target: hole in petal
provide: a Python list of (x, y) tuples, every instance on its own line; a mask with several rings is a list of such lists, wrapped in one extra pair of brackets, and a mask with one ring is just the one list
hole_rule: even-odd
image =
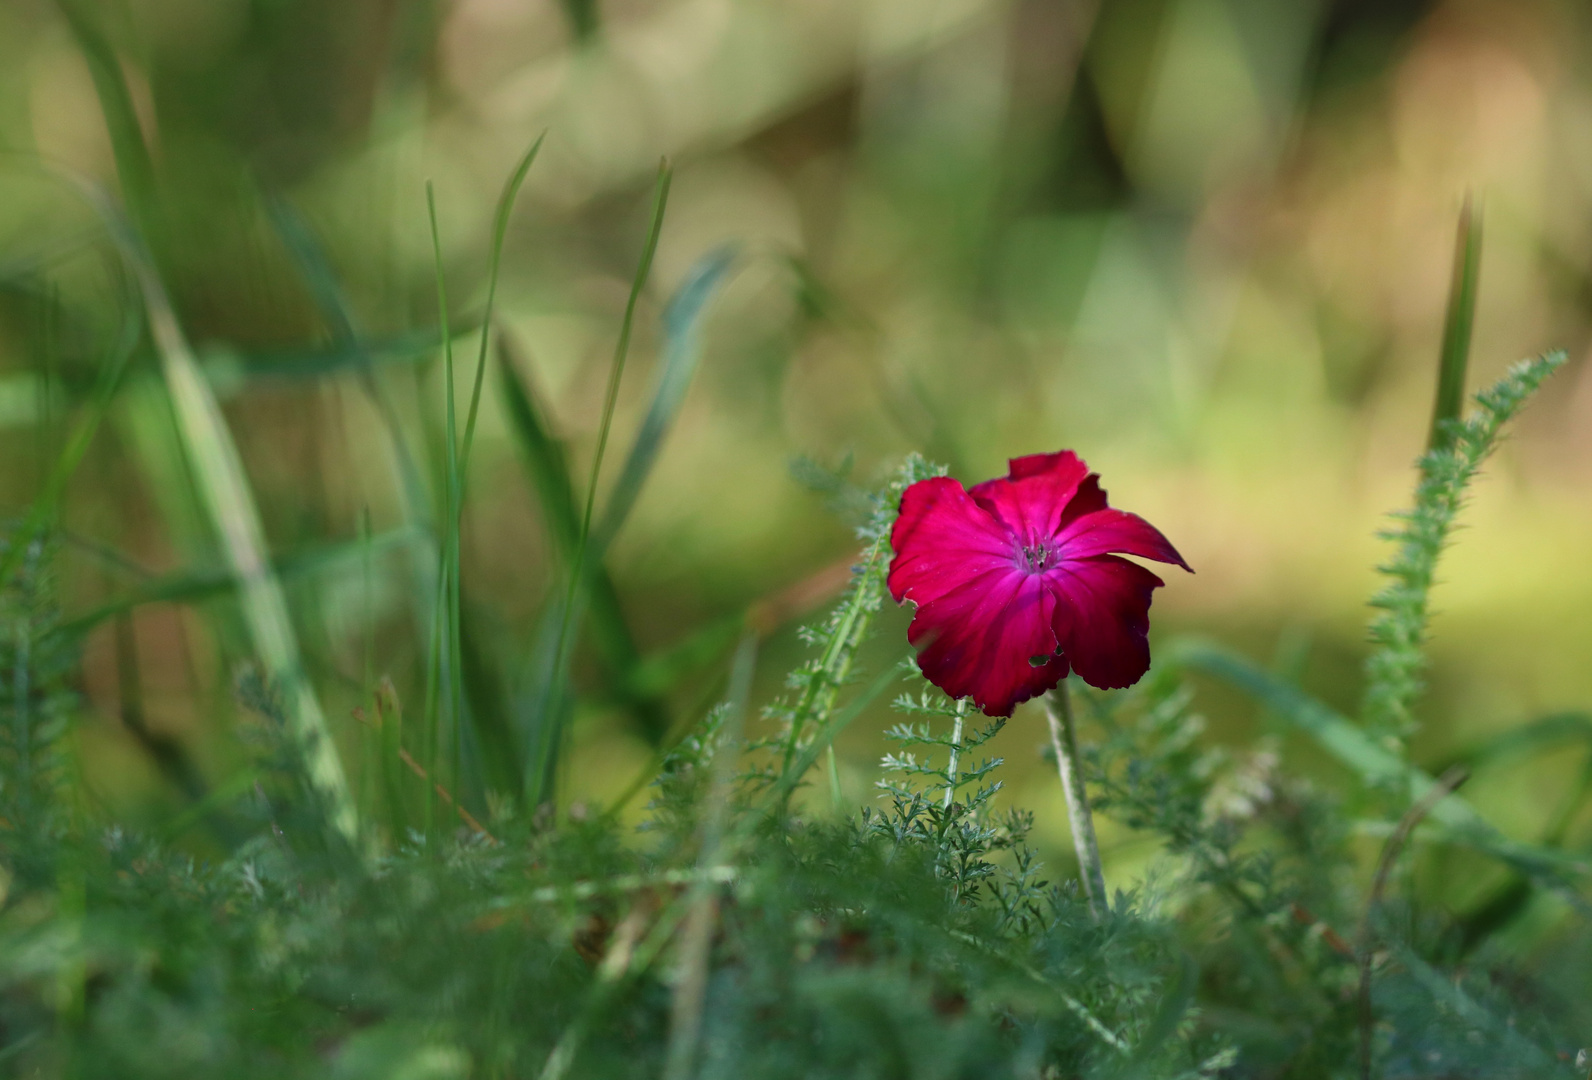
[(1047, 654), (1033, 655), (1029, 658), (1029, 662), (1032, 667), (1042, 667), (1054, 658)]

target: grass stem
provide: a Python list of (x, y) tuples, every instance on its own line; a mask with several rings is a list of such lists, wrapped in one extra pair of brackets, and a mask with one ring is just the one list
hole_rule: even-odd
[(1101, 859), (1083, 778), (1067, 681), (1063, 681), (1045, 697), (1051, 738), (1067, 805), (1071, 830), (1080, 867), (1080, 873), (1091, 912), (1097, 920), (1103, 918), (1107, 899)]
[(958, 776), (960, 764), (960, 752), (963, 738), (965, 718), (969, 708), (968, 699), (957, 699), (946, 783), (943, 798), (943, 806), (947, 809), (951, 808), (958, 785)]

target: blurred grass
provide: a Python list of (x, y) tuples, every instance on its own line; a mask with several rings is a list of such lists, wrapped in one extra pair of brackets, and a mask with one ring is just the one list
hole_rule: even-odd
[[(393, 26), (376, 5), (283, 4), (268, 17), (243, 0), (201, 10), (24, 6), (0, 14), (0, 140), (20, 162), (42, 155), (115, 188), (148, 241), (177, 325), (195, 354), (190, 407), (174, 414), (149, 340), (140, 339), (60, 508), (61, 523), (155, 573), (129, 587), (70, 555), (67, 612), (88, 636), (86, 737), (107, 797), (162, 813), (176, 797), (121, 733), (109, 615), (126, 614), (149, 731), (186, 748), (212, 787), (232, 777), (232, 733), (208, 718), (249, 644), (249, 621), (217, 594), (238, 576), (211, 530), (216, 491), (251, 492), (260, 516), (252, 566), (282, 579), (277, 635), (291, 633), (345, 760), (367, 735), (346, 717), (389, 674), (417, 736), (439, 569), (448, 589), (447, 696), (465, 738), (455, 771), (493, 790), (520, 787), (535, 705), (556, 670), (570, 563), (586, 562), (583, 628), (569, 659), (576, 761), (563, 802), (615, 796), (688, 708), (717, 687), (749, 609), (852, 553), (850, 534), (788, 471), (798, 453), (872, 474), (920, 448), (976, 481), (1017, 453), (1073, 445), (1102, 473), (1115, 501), (1157, 522), (1200, 571), (1156, 598), (1157, 636), (1198, 629), (1267, 660), (1283, 628), (1306, 634), (1305, 686), (1340, 713), (1354, 706), (1381, 515), (1402, 503), (1423, 440), (1453, 273), (1474, 284), (1473, 382), (1554, 344), (1573, 357), (1482, 483), (1437, 593), (1432, 684), (1414, 751), (1427, 770), (1534, 717), (1582, 708), (1592, 694), (1592, 570), (1580, 554), (1592, 532), (1592, 385), (1582, 355), (1592, 311), (1592, 173), (1581, 151), (1591, 95), (1585, 13), (1545, 2), (1257, 5), (1228, 0), (1146, 0), (1104, 6), (957, 0), (928, 15), (881, 2), (835, 6), (741, 2), (455, 6)], [(93, 218), (8, 157), (0, 175), (0, 378), (28, 402), (0, 432), (13, 456), (30, 455), (44, 420), (32, 388), (48, 384), (52, 406), (87, 410), (128, 314)], [(581, 501), (603, 428), (605, 381), (648, 223), (650, 169), (661, 153), (677, 167), (649, 284), (634, 296), (634, 365), (610, 412), (628, 456)], [(1555, 783), (1477, 785), (1478, 808), (1523, 836), (1551, 826), (1576, 788), (1579, 749), (1566, 741), (1535, 765)], [(1038, 756), (1041, 720), (1021, 713), (1003, 738), (1013, 801), (1041, 810), (1041, 838), (1060, 848), (1063, 815)], [(841, 789), (866, 802), (880, 744), (869, 712), (837, 741)], [(434, 180), (449, 341), (478, 368), (445, 377), (424, 180)], [(1488, 207), (1487, 255), (1450, 262), (1453, 217), (1467, 191)], [(1212, 738), (1245, 746), (1268, 717), (1211, 689)], [(788, 606), (760, 654), (775, 671), (797, 654)], [(0, 478), (10, 514), (36, 503), (38, 471)], [(237, 467), (213, 439), (194, 462), (182, 438), (200, 428), (235, 435)], [(546, 129), (511, 220), (503, 183)], [(468, 395), (464, 443), (443, 443), (448, 393)], [(201, 604), (204, 624), (166, 617), (169, 603)], [(865, 652), (866, 679), (894, 658)]]

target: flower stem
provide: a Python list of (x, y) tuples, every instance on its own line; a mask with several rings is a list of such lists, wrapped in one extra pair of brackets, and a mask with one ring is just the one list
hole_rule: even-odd
[(1067, 682), (1063, 681), (1045, 696), (1050, 732), (1067, 805), (1070, 823), (1085, 893), (1092, 914), (1097, 921), (1102, 917), (1107, 899), (1100, 856), (1082, 773)]
[(952, 804), (959, 780), (959, 759), (965, 719), (968, 709), (968, 699), (961, 699), (956, 702), (956, 708), (946, 783), (943, 799), (943, 806), (948, 810)]

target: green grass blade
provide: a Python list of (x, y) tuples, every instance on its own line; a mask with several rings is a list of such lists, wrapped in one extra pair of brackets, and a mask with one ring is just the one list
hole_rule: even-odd
[[(454, 360), (448, 325), (448, 306), (433, 184), (428, 180), (425, 190), (433, 254), (444, 370), (444, 459), (447, 511), (444, 521), (426, 685), (425, 715), (426, 733), (424, 764), (433, 778), (442, 775), (438, 768), (441, 750), (441, 695), (446, 691), (449, 707), (455, 786), (459, 761), (457, 749), (462, 730), (462, 691), (458, 677), (458, 587), (460, 508)], [(434, 823), (432, 789), (427, 785), (426, 798), (428, 828)]]
[(467, 606), (460, 630), (460, 677), (463, 685), (468, 715), (478, 748), (484, 779), (491, 788), (512, 798), (518, 798), (524, 789), (524, 751), (516, 735), (511, 709), (505, 697), (500, 676), (486, 643), (491, 639), (469, 615)]
[(600, 20), (597, 0), (563, 0), (564, 9), (575, 38), (578, 42), (586, 43), (595, 39), (600, 28)]
[[(129, 593), (62, 621), (54, 632), (64, 637), (80, 639), (105, 622), (149, 604), (192, 604), (236, 593), (243, 587), (243, 581), (229, 569), (192, 570), (159, 577), (144, 583)], [(272, 573), (280, 580), (285, 581), (337, 572), (352, 572), (364, 558), (422, 542), (424, 535), (414, 528), (399, 528), (356, 540), (312, 545), (272, 559)]]
[[(564, 445), (550, 431), (534, 392), (518, 371), (513, 341), (505, 333), (498, 334), (498, 355), (502, 395), (510, 429), (532, 482), (552, 544), (570, 567), (579, 539), (580, 523)], [(626, 623), (616, 588), (602, 561), (594, 557), (586, 566), (586, 611), (592, 640), (612, 687), (625, 696), (625, 706), (643, 734), (654, 746), (659, 744), (668, 728), (668, 715), (657, 695), (629, 692), (628, 674), (640, 663), (640, 651)]]
[(501, 388), (511, 432), (519, 449), (544, 517), (544, 523), (555, 546), (565, 558), (571, 558), (578, 541), (580, 522), (564, 444), (550, 430), (537, 396), (521, 375), (513, 341), (506, 334), (499, 336), (498, 356)]
[(694, 376), (701, 353), (700, 331), (703, 315), (738, 258), (738, 247), (728, 244), (701, 257), (671, 299), (663, 315), (664, 335), (663, 354), (649, 409), (617, 481), (610, 492), (604, 513), (592, 539), (592, 552), (604, 553), (632, 510), (656, 460), (668, 431), (672, 428)]
[(325, 802), (331, 827), (347, 841), (356, 842), (359, 828), (356, 808), (331, 731), (305, 673), (283, 590), (269, 563), (259, 513), (225, 420), (166, 296), (164, 285), (138, 238), (106, 200), (89, 187), (83, 193), (103, 218), (140, 286), (148, 320), (193, 476), (232, 570), (242, 584), (242, 614), (264, 672), (280, 687), (289, 730), (300, 748), (309, 779)]
[(1460, 417), (1464, 402), (1464, 390), (1474, 323), (1482, 239), (1480, 216), (1467, 194), (1460, 216), (1451, 287), (1446, 313), (1439, 362), (1439, 376), (1427, 445), (1429, 450), (1446, 447), (1452, 441), (1448, 427)]
[[(423, 363), (436, 355), (440, 331), (434, 328), (397, 333), (383, 337), (334, 338), (329, 344), (266, 349), (240, 349), (230, 353), (222, 365), (206, 368), (215, 381), (286, 381), (316, 379)], [(481, 325), (479, 317), (454, 318), (452, 329), (455, 342), (477, 332)], [(321, 314), (329, 329), (335, 325), (333, 313), (339, 309), (321, 307)]]
[(624, 689), (634, 696), (642, 698), (663, 696), (675, 690), (690, 676), (707, 668), (726, 654), (748, 627), (748, 619), (743, 611), (712, 621), (687, 635), (673, 645), (650, 654), (629, 669)]
[(544, 131), (522, 157), (500, 195), (495, 215), (488, 278), (488, 288), (480, 334), (479, 349), (463, 443), (459, 456), (461, 471), (466, 471), (472, 448), (487, 364), (497, 288), (500, 274), (502, 252), (510, 216), (520, 190), (545, 138)]
[(142, 329), (142, 321), (133, 314), (138, 308), (130, 301), (118, 341), (113, 345), (101, 369), (94, 395), (53, 464), (27, 515), (15, 531), (4, 556), (0, 558), (0, 581), (10, 580), (31, 540), (53, 522), (69, 482), (81, 463), (110, 408), (127, 366), (136, 349)]
[[(1248, 694), (1315, 742), (1370, 787), (1397, 787), (1418, 800), (1434, 787), (1435, 781), (1428, 773), (1404, 762), (1402, 757), (1382, 745), (1346, 717), (1258, 665), (1224, 647), (1200, 641), (1184, 640), (1163, 651), (1169, 662), (1210, 675)], [(1549, 876), (1555, 885), (1563, 885), (1559, 875), (1567, 871), (1582, 874), (1592, 871), (1585, 861), (1545, 848), (1512, 840), (1498, 831), (1461, 797), (1453, 794), (1436, 805), (1428, 818), (1449, 840), (1479, 849), (1532, 876)]]
[[(575, 613), (584, 608), (586, 565), (598, 484), (633, 331), (636, 306), (650, 272), (660, 235), (672, 177), (667, 161), (660, 163), (656, 182), (650, 226), (627, 300), (611, 365), (582, 515), (581, 526), (570, 567), (568, 591), (564, 605), (552, 678), (543, 691), (548, 702), (567, 698), (568, 673), (573, 651), (573, 639), (579, 623)], [(551, 791), (544, 784), (530, 801), (540, 803), (551, 798)], [(550, 776), (554, 759), (549, 755), (543, 762), (542, 774)], [(552, 756), (558, 740), (555, 733), (552, 742), (544, 744), (544, 753)], [(543, 709), (543, 716), (553, 716), (550, 710)]]
[[(314, 233), (286, 200), (277, 197), (267, 204), (276, 231), (298, 269), (334, 342), (331, 349), (319, 354), (242, 359), (238, 370), (243, 376), (300, 378), (329, 376), (346, 369), (354, 371), (364, 394), (373, 406), (385, 435), (405, 519), (423, 527), (428, 542), (413, 545), (410, 571), (415, 585), (411, 593), (415, 628), (422, 634), (429, 630), (434, 614), (432, 601), (441, 554), (435, 539), (436, 518), (430, 493), (395, 408), (374, 368), (384, 346), (365, 341), (338, 279)], [(447, 333), (446, 327), (420, 335), (410, 335), (389, 343), (389, 362), (413, 362), (434, 357), (439, 333)]]
[(1558, 748), (1568, 743), (1592, 743), (1592, 714), (1581, 712), (1567, 712), (1547, 715), (1519, 725), (1458, 753), (1445, 762), (1444, 768), (1463, 763), (1473, 771), (1508, 764), (1516, 760)]
[[(359, 339), (351, 309), (343, 290), (321, 246), (310, 227), (293, 205), (281, 196), (270, 196), (265, 201), (268, 217), (300, 273), (303, 282), (334, 341), (341, 345), (355, 344)], [(356, 348), (349, 355), (356, 363), (368, 360), (368, 354)], [(427, 355), (435, 344), (435, 334), (423, 339)], [(313, 369), (308, 369), (305, 374), (320, 374)]]
[(611, 366), (599, 428), (598, 437), (584, 503), (583, 518), (571, 581), (572, 594), (579, 587), (581, 566), (591, 534), (598, 482), (615, 411), (633, 329), (635, 310), (642, 290), (648, 278), (660, 235), (673, 173), (665, 162), (660, 167), (655, 188), (651, 222), (641, 258), (628, 296)]
[[(457, 794), (463, 798), (465, 712), (466, 708), (466, 651), (463, 626), (461, 533), (465, 479), (479, 411), (504, 240), (513, 204), (543, 141), (540, 136), (523, 156), (501, 193), (494, 223), (486, 305), (480, 333), (479, 355), (461, 444), (458, 429), (454, 357), (433, 186), (428, 181), (426, 191), (435, 265), (442, 349), (444, 360), (447, 517), (444, 524), (438, 594), (442, 602), (428, 678), (427, 705), (428, 730), (436, 730), (436, 669), (441, 661), (436, 650), (446, 647), (446, 683), (449, 703), (452, 783)], [(492, 758), (511, 750), (512, 733), (503, 710), (488, 708), (484, 687), (476, 680), (477, 707), (470, 712), (478, 738)], [(517, 766), (508, 766), (509, 775), (518, 775)], [(434, 752), (431, 769), (436, 773)]]
[(123, 196), (131, 216), (145, 237), (159, 249), (157, 221), (157, 189), (154, 167), (119, 59), (90, 12), (93, 6), (85, 0), (58, 0), (58, 5), (88, 66), (111, 142)]

